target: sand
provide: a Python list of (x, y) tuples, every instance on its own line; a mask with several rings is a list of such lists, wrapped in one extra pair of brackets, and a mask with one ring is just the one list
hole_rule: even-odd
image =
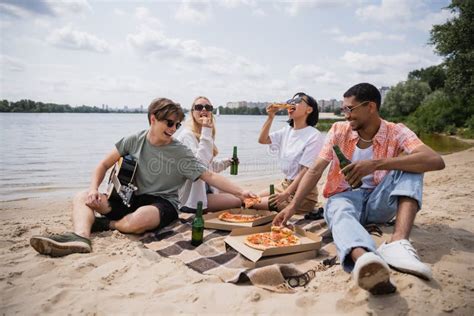
[[(51, 258), (39, 255), (29, 246), (29, 238), (35, 234), (70, 230), (72, 226), (70, 218), (71, 199), (39, 199), (1, 203), (0, 208), (1, 228), (0, 251), (1, 260), (0, 275), (1, 304), (0, 314), (59, 314), (209, 314), (298, 314), (405, 315), (437, 315), (441, 314), (474, 315), (474, 148), (462, 152), (444, 156), (447, 167), (442, 171), (427, 173), (425, 177), (424, 206), (417, 217), (411, 238), (423, 261), (432, 266), (434, 279), (428, 282), (407, 274), (392, 272), (392, 278), (398, 288), (397, 294), (381, 297), (375, 297), (356, 287), (348, 274), (336, 266), (318, 274), (306, 288), (299, 288), (295, 294), (278, 294), (249, 285), (225, 284), (216, 277), (202, 275), (189, 269), (181, 262), (162, 257), (146, 248), (133, 236), (120, 234), (116, 231), (93, 235), (93, 254), (73, 254), (63, 258)], [(244, 185), (256, 191), (267, 186), (268, 181)]]

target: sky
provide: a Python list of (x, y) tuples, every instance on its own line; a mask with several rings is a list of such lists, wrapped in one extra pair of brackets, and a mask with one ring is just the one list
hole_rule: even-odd
[(272, 102), (286, 100), (296, 93), (302, 91), (318, 99), (341, 99), (344, 92), (353, 85), (362, 82), (369, 82), (378, 87), (391, 86), (406, 79), (409, 71), (439, 64), (442, 60), (428, 43), (431, 25), (444, 23), (454, 15), (448, 10), (449, 0), (351, 0), (261, 1), (251, 0), (194, 1), (68, 0), (0, 0), (0, 99), (15, 101), (22, 99), (63, 104), (120, 107), (146, 107), (155, 97), (167, 97), (189, 108), (195, 96), (208, 96), (214, 105), (224, 105), (230, 101)]

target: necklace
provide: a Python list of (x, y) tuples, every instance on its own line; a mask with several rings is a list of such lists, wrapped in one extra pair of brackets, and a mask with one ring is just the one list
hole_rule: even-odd
[(367, 140), (363, 138), (358, 134), (359, 139), (364, 142), (367, 143), (372, 143), (373, 141), (373, 139)]

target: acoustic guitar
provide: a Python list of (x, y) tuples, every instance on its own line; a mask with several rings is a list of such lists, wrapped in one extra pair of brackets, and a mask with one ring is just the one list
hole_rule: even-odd
[(131, 155), (127, 155), (120, 158), (118, 162), (115, 164), (110, 174), (108, 181), (108, 188), (107, 192), (109, 200), (113, 199), (117, 199), (121, 200), (123, 204), (129, 207), (135, 192), (138, 188), (133, 184), (136, 171), (137, 167), (137, 162)]

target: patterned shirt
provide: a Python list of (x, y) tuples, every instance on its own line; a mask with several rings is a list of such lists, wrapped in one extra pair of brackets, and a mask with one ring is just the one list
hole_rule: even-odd
[[(340, 171), (339, 162), (333, 149), (333, 145), (338, 145), (345, 156), (351, 161), (357, 144), (359, 137), (357, 132), (351, 129), (349, 122), (335, 122), (327, 135), (325, 144), (320, 153), (319, 157), (329, 162), (333, 161), (328, 174), (326, 184), (324, 188), (323, 195), (327, 198), (337, 193), (342, 192), (350, 188), (349, 184), (345, 181), (344, 176)], [(424, 144), (416, 135), (416, 134), (404, 125), (381, 120), (381, 124), (379, 129), (373, 140), (373, 148), (374, 160), (398, 156), (403, 152), (410, 154), (417, 146)], [(376, 170), (374, 173), (374, 181), (377, 186), (390, 170)]]

